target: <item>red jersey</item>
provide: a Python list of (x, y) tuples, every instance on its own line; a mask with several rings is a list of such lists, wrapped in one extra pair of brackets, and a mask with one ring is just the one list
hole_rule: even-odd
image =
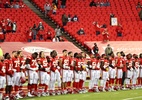
[(104, 65), (102, 67), (103, 72), (104, 71), (108, 71), (109, 65), (109, 64), (108, 60), (103, 60)]
[(30, 60), (29, 61), (28, 63), (29, 63), (27, 67), (28, 70), (38, 71), (38, 68), (37, 59), (34, 59), (31, 57), (26, 58)]
[[(39, 58), (38, 61), (40, 63), (41, 67), (40, 71), (49, 72), (50, 72), (50, 69), (49, 68), (50, 68), (46, 58)], [(47, 69), (48, 68), (48, 71)], [(42, 70), (43, 69), (45, 70)]]
[(55, 71), (57, 68), (59, 64), (58, 65), (59, 60), (57, 56), (56, 58), (52, 58), (50, 63), (51, 65), (51, 71), (55, 72)]
[(68, 70), (70, 68), (69, 65), (69, 57), (65, 56), (59, 58), (63, 59), (62, 60), (62, 64), (63, 68), (64, 69)]
[(30, 65), (31, 68), (36, 68), (37, 66), (37, 59), (35, 59), (31, 58)]
[(74, 62), (77, 60), (75, 58), (71, 58), (70, 56), (69, 60), (69, 64), (70, 70), (74, 70)]
[(32, 39), (33, 33), (31, 30), (29, 31), (27, 31), (28, 39)]
[(91, 62), (92, 70), (100, 70), (99, 60), (98, 60), (94, 58), (95, 59), (91, 59)]
[(122, 33), (123, 28), (121, 26), (117, 26), (116, 28), (116, 32), (121, 32)]
[(97, 24), (93, 25), (95, 26), (95, 30), (98, 31), (100, 31), (100, 26)]
[(12, 22), (8, 22), (6, 29), (7, 27), (7, 30), (12, 30)]
[(5, 22), (1, 22), (1, 25), (2, 29), (6, 29), (6, 23)]
[(125, 66), (129, 69), (131, 69), (133, 66), (133, 62), (131, 58), (130, 60), (126, 60), (126, 63), (129, 65)]
[(111, 58), (110, 60), (110, 64), (111, 66), (110, 67), (114, 69), (116, 66), (116, 62), (115, 58)]
[(142, 65), (142, 58), (140, 58), (139, 61), (140, 61), (140, 65)]
[(26, 71), (25, 66), (25, 62), (26, 58), (21, 57), (20, 60), (20, 66), (22, 71), (25, 72)]
[(118, 69), (122, 69), (124, 66), (124, 59), (122, 58), (116, 58), (116, 65)]
[(4, 63), (2, 62), (0, 62), (0, 76), (5, 76), (6, 72), (6, 67)]
[(134, 66), (135, 64), (134, 68), (137, 69), (141, 66), (140, 65), (139, 59), (135, 59), (134, 62)]
[(75, 67), (76, 71), (80, 71), (81, 69), (82, 64), (82, 60), (80, 59), (76, 59), (76, 67), (75, 65), (76, 69)]
[(4, 62), (4, 63), (6, 67), (6, 75), (8, 75), (12, 76), (14, 73), (15, 72), (11, 69), (13, 69), (13, 65), (12, 60), (5, 59)]
[(20, 72), (20, 58), (17, 58), (13, 57), (12, 60), (13, 64), (13, 68), (16, 69), (16, 72)]

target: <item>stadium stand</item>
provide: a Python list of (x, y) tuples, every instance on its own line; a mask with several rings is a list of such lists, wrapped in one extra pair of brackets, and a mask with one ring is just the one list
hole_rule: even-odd
[[(0, 11), (1, 15), (0, 16), (0, 22), (3, 19), (9, 19), (14, 22), (15, 21), (17, 25), (17, 29), (16, 33), (10, 33), (6, 34), (5, 42), (27, 42), (27, 34), (26, 34), (29, 29), (29, 27), (33, 27), (34, 24), (36, 24), (36, 26), (40, 23), (38, 22), (42, 22), (44, 26), (45, 32), (49, 29), (50, 29), (52, 33), (54, 33), (54, 29), (52, 28), (41, 19), (29, 8), (28, 8), (25, 4), (23, 8), (16, 9), (12, 8), (1, 8)], [(4, 0), (2, 1), (3, 3), (7, 1), (8, 0)], [(37, 40), (33, 40), (35, 41), (39, 41), (38, 38)], [(23, 2), (19, 2), (22, 4), (23, 4)], [(52, 34), (53, 36), (55, 35), (53, 34)], [(52, 40), (47, 40), (50, 41)], [(44, 41), (43, 39), (42, 41)]]
[[(65, 31), (67, 32), (78, 41), (84, 45), (84, 41), (102, 41), (102, 35), (96, 36), (93, 24), (91, 24), (95, 21), (97, 21), (101, 24), (105, 24), (109, 27), (108, 28), (110, 35), (110, 41), (138, 41), (142, 40), (141, 36), (142, 32), (142, 23), (138, 15), (138, 11), (136, 8), (136, 6), (139, 0), (121, 0), (121, 3), (120, 0), (109, 0), (111, 5), (112, 6), (106, 7), (89, 7), (89, 2), (90, 4), (91, 0), (80, 1), (76, 0), (78, 1), (67, 0), (66, 7), (65, 9), (60, 9), (60, 1), (58, 8), (57, 13), (56, 15), (50, 14), (49, 16), (54, 20), (61, 26), (62, 26), (62, 22), (61, 18), (64, 13), (67, 15), (70, 14), (72, 18), (75, 14), (76, 15), (79, 17), (79, 22), (70, 22), (65, 26), (64, 27)], [(110, 13), (113, 13), (118, 19), (119, 23), (121, 23), (123, 27), (123, 37), (117, 37), (115, 30), (117, 28), (115, 27), (110, 26)], [(44, 8), (45, 0), (32, 0), (43, 12), (44, 10)], [(85, 29), (86, 35), (81, 35), (81, 36), (76, 33), (81, 27)], [(48, 0), (50, 1), (51, 4), (52, 2), (52, 0)]]

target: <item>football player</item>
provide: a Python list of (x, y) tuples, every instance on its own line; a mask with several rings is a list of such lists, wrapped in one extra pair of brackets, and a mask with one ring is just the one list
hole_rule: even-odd
[(109, 55), (109, 78), (110, 76), (109, 84), (112, 92), (113, 90), (114, 92), (114, 86), (115, 84), (114, 83), (116, 75), (116, 61), (113, 53), (110, 57)]
[(122, 84), (122, 79), (123, 71), (122, 70), (124, 66), (125, 65), (124, 60), (121, 56), (121, 53), (119, 52), (117, 52), (116, 63), (117, 72), (116, 73), (116, 82), (115, 82), (117, 87), (120, 88)]
[(38, 65), (39, 63), (39, 83), (40, 81), (39, 86), (44, 88), (44, 90), (42, 94), (43, 96), (47, 96), (46, 95), (48, 89), (50, 78), (50, 74), (49, 76), (50, 72), (50, 67), (48, 62), (43, 51), (39, 52)]
[(95, 91), (98, 92), (99, 92), (98, 88), (100, 75), (101, 70), (100, 67), (100, 56), (98, 56), (95, 58), (93, 54), (91, 57), (91, 62), (90, 66), (89, 66), (91, 71), (90, 74), (90, 82), (89, 89), (91, 89), (95, 88)]
[(139, 59), (140, 63), (139, 72), (138, 83), (139, 87), (142, 87), (142, 53), (139, 54)]
[(4, 58), (2, 57), (0, 57), (0, 100), (2, 100), (4, 94), (4, 90), (6, 81), (5, 75), (6, 77), (6, 67), (4, 63), (3, 62)]
[(33, 97), (33, 94), (32, 96), (33, 92), (35, 92), (33, 93), (37, 92), (37, 86), (39, 77), (38, 76), (38, 69), (39, 67), (37, 61), (38, 54), (36, 52), (32, 54), (32, 56), (27, 58), (25, 63), (26, 65), (26, 67), (28, 71), (28, 95), (29, 97)]
[(125, 82), (126, 84), (126, 88), (129, 88), (127, 89), (132, 88), (131, 86), (131, 82), (133, 74), (133, 66), (132, 55), (130, 54), (128, 54), (127, 57), (126, 65), (127, 69), (127, 73)]
[(9, 53), (5, 53), (4, 58), (5, 58), (4, 63), (6, 67), (6, 88), (5, 89), (6, 93), (6, 97), (7, 99), (11, 97), (10, 96), (12, 92), (12, 86), (14, 85), (13, 81), (13, 77), (15, 70), (13, 69), (13, 65), (10, 54)]
[(68, 51), (69, 60), (69, 64), (70, 68), (68, 74), (68, 79), (67, 86), (70, 87), (71, 87), (71, 82), (72, 82), (74, 77), (72, 76), (74, 76), (73, 72), (75, 63), (74, 64), (75, 60), (73, 57), (73, 52), (71, 50), (69, 53)]
[(86, 80), (88, 69), (89, 71), (87, 63), (88, 61), (86, 58), (86, 53), (82, 52), (81, 53), (81, 68), (80, 79), (79, 83), (80, 93), (83, 93), (81, 92), (85, 93), (86, 91), (85, 87), (84, 89), (84, 84)]
[(75, 68), (75, 70), (74, 75), (75, 73), (74, 80), (74, 86), (77, 91), (75, 92), (79, 92), (79, 84), (81, 71), (82, 59), (81, 60), (82, 56), (79, 52), (77, 55), (77, 56)]
[(14, 51), (12, 54), (13, 54), (12, 60), (13, 64), (13, 70), (15, 70), (13, 80), (14, 78), (14, 89), (16, 93), (17, 98), (22, 98), (19, 94), (20, 82), (21, 74), (20, 63), (20, 59), (17, 54), (18, 53)]
[(102, 87), (102, 91), (104, 91), (105, 93), (106, 85), (107, 81), (109, 77), (109, 61), (108, 61), (106, 56), (104, 55), (103, 54), (103, 58), (102, 58), (100, 63), (101, 71), (102, 71), (101, 74), (100, 86)]
[(51, 72), (50, 76), (51, 74), (50, 78), (51, 76), (50, 83), (50, 90), (54, 92), (55, 88), (55, 83), (57, 79), (58, 85), (59, 90), (61, 88), (61, 84), (60, 71), (59, 62), (59, 58), (57, 57), (57, 53), (54, 49), (50, 54), (51, 58), (50, 62), (51, 66)]
[(65, 50), (62, 51), (63, 55), (64, 56), (60, 57), (60, 66), (62, 69), (62, 76), (61, 74), (62, 78), (62, 89), (65, 90), (66, 90), (66, 84), (68, 81), (68, 75), (70, 68), (69, 63), (69, 59), (67, 50), (63, 49)]
[(134, 58), (133, 63), (134, 63), (133, 67), (133, 71), (132, 84), (134, 89), (138, 88), (137, 87), (137, 80), (139, 75), (139, 71), (140, 63), (138, 57), (138, 55), (134, 54), (133, 57)]

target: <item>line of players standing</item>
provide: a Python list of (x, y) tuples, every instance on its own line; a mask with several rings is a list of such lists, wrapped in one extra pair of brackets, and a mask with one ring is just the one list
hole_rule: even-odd
[[(11, 57), (9, 53), (5, 53), (4, 57), (0, 57), (0, 98), (4, 97), (5, 98), (10, 98), (12, 93), (14, 92), (17, 99), (19, 98), (23, 98), (21, 92), (23, 88), (22, 89), (22, 84), (26, 82), (25, 77), (28, 77), (28, 87), (27, 85), (28, 92), (27, 96), (32, 97), (38, 94), (40, 90), (41, 95), (46, 96), (50, 94), (52, 95), (59, 94), (64, 94), (72, 92), (80, 93), (84, 92), (83, 93), (87, 92), (84, 85), (86, 80), (87, 75), (89, 75), (90, 79), (89, 84), (89, 91), (95, 91), (93, 92), (104, 91), (108, 90), (113, 91), (118, 89), (131, 88), (137, 88), (142, 86), (142, 54), (138, 55), (134, 54), (135, 55), (129, 54), (125, 56), (123, 52), (118, 52), (116, 58), (113, 54), (107, 57), (105, 54), (95, 56), (90, 54), (90, 58), (86, 58), (86, 54), (82, 52), (80, 53), (75, 53), (66, 51), (68, 50), (63, 50), (63, 55), (60, 57), (58, 57), (57, 53), (54, 49), (50, 54), (50, 56), (45, 56), (44, 52), (43, 51), (39, 52), (39, 54), (35, 52), (31, 56), (23, 57), (22, 51), (13, 51)], [(56, 90), (55, 88), (55, 82), (57, 82), (58, 86)], [(125, 85), (124, 82), (124, 78), (125, 80)], [(5, 86), (6, 83), (6, 88)]]

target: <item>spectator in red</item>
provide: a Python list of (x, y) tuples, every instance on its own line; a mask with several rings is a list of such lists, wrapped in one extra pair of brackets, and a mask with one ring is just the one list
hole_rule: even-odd
[(52, 40), (52, 31), (51, 33), (50, 29), (45, 33), (44, 38), (45, 42), (47, 39)]
[(0, 28), (0, 42), (4, 42), (4, 34), (1, 27)]
[(122, 25), (118, 24), (118, 26), (116, 28), (116, 32), (118, 37), (121, 37), (123, 33), (122, 31), (123, 31)]
[(37, 28), (39, 39), (40, 40), (44, 39), (43, 38), (44, 31), (44, 27), (42, 23), (43, 22), (39, 22), (39, 24)]
[(29, 28), (28, 32), (27, 30), (28, 42), (32, 42), (33, 32), (32, 33), (32, 28)]
[(6, 30), (7, 33), (12, 32), (12, 23), (10, 19), (7, 19), (7, 23)]
[(5, 19), (3, 19), (0, 24), (0, 25), (2, 28), (3, 33), (6, 34), (6, 24)]
[(103, 42), (108, 42), (109, 40), (109, 33), (107, 28), (106, 27), (102, 33), (103, 37)]
[(0, 1), (0, 9), (3, 8), (3, 4), (1, 0)]
[(97, 23), (99, 22), (93, 22), (93, 24), (95, 27), (96, 35), (99, 35), (100, 34), (100, 30), (101, 26)]

